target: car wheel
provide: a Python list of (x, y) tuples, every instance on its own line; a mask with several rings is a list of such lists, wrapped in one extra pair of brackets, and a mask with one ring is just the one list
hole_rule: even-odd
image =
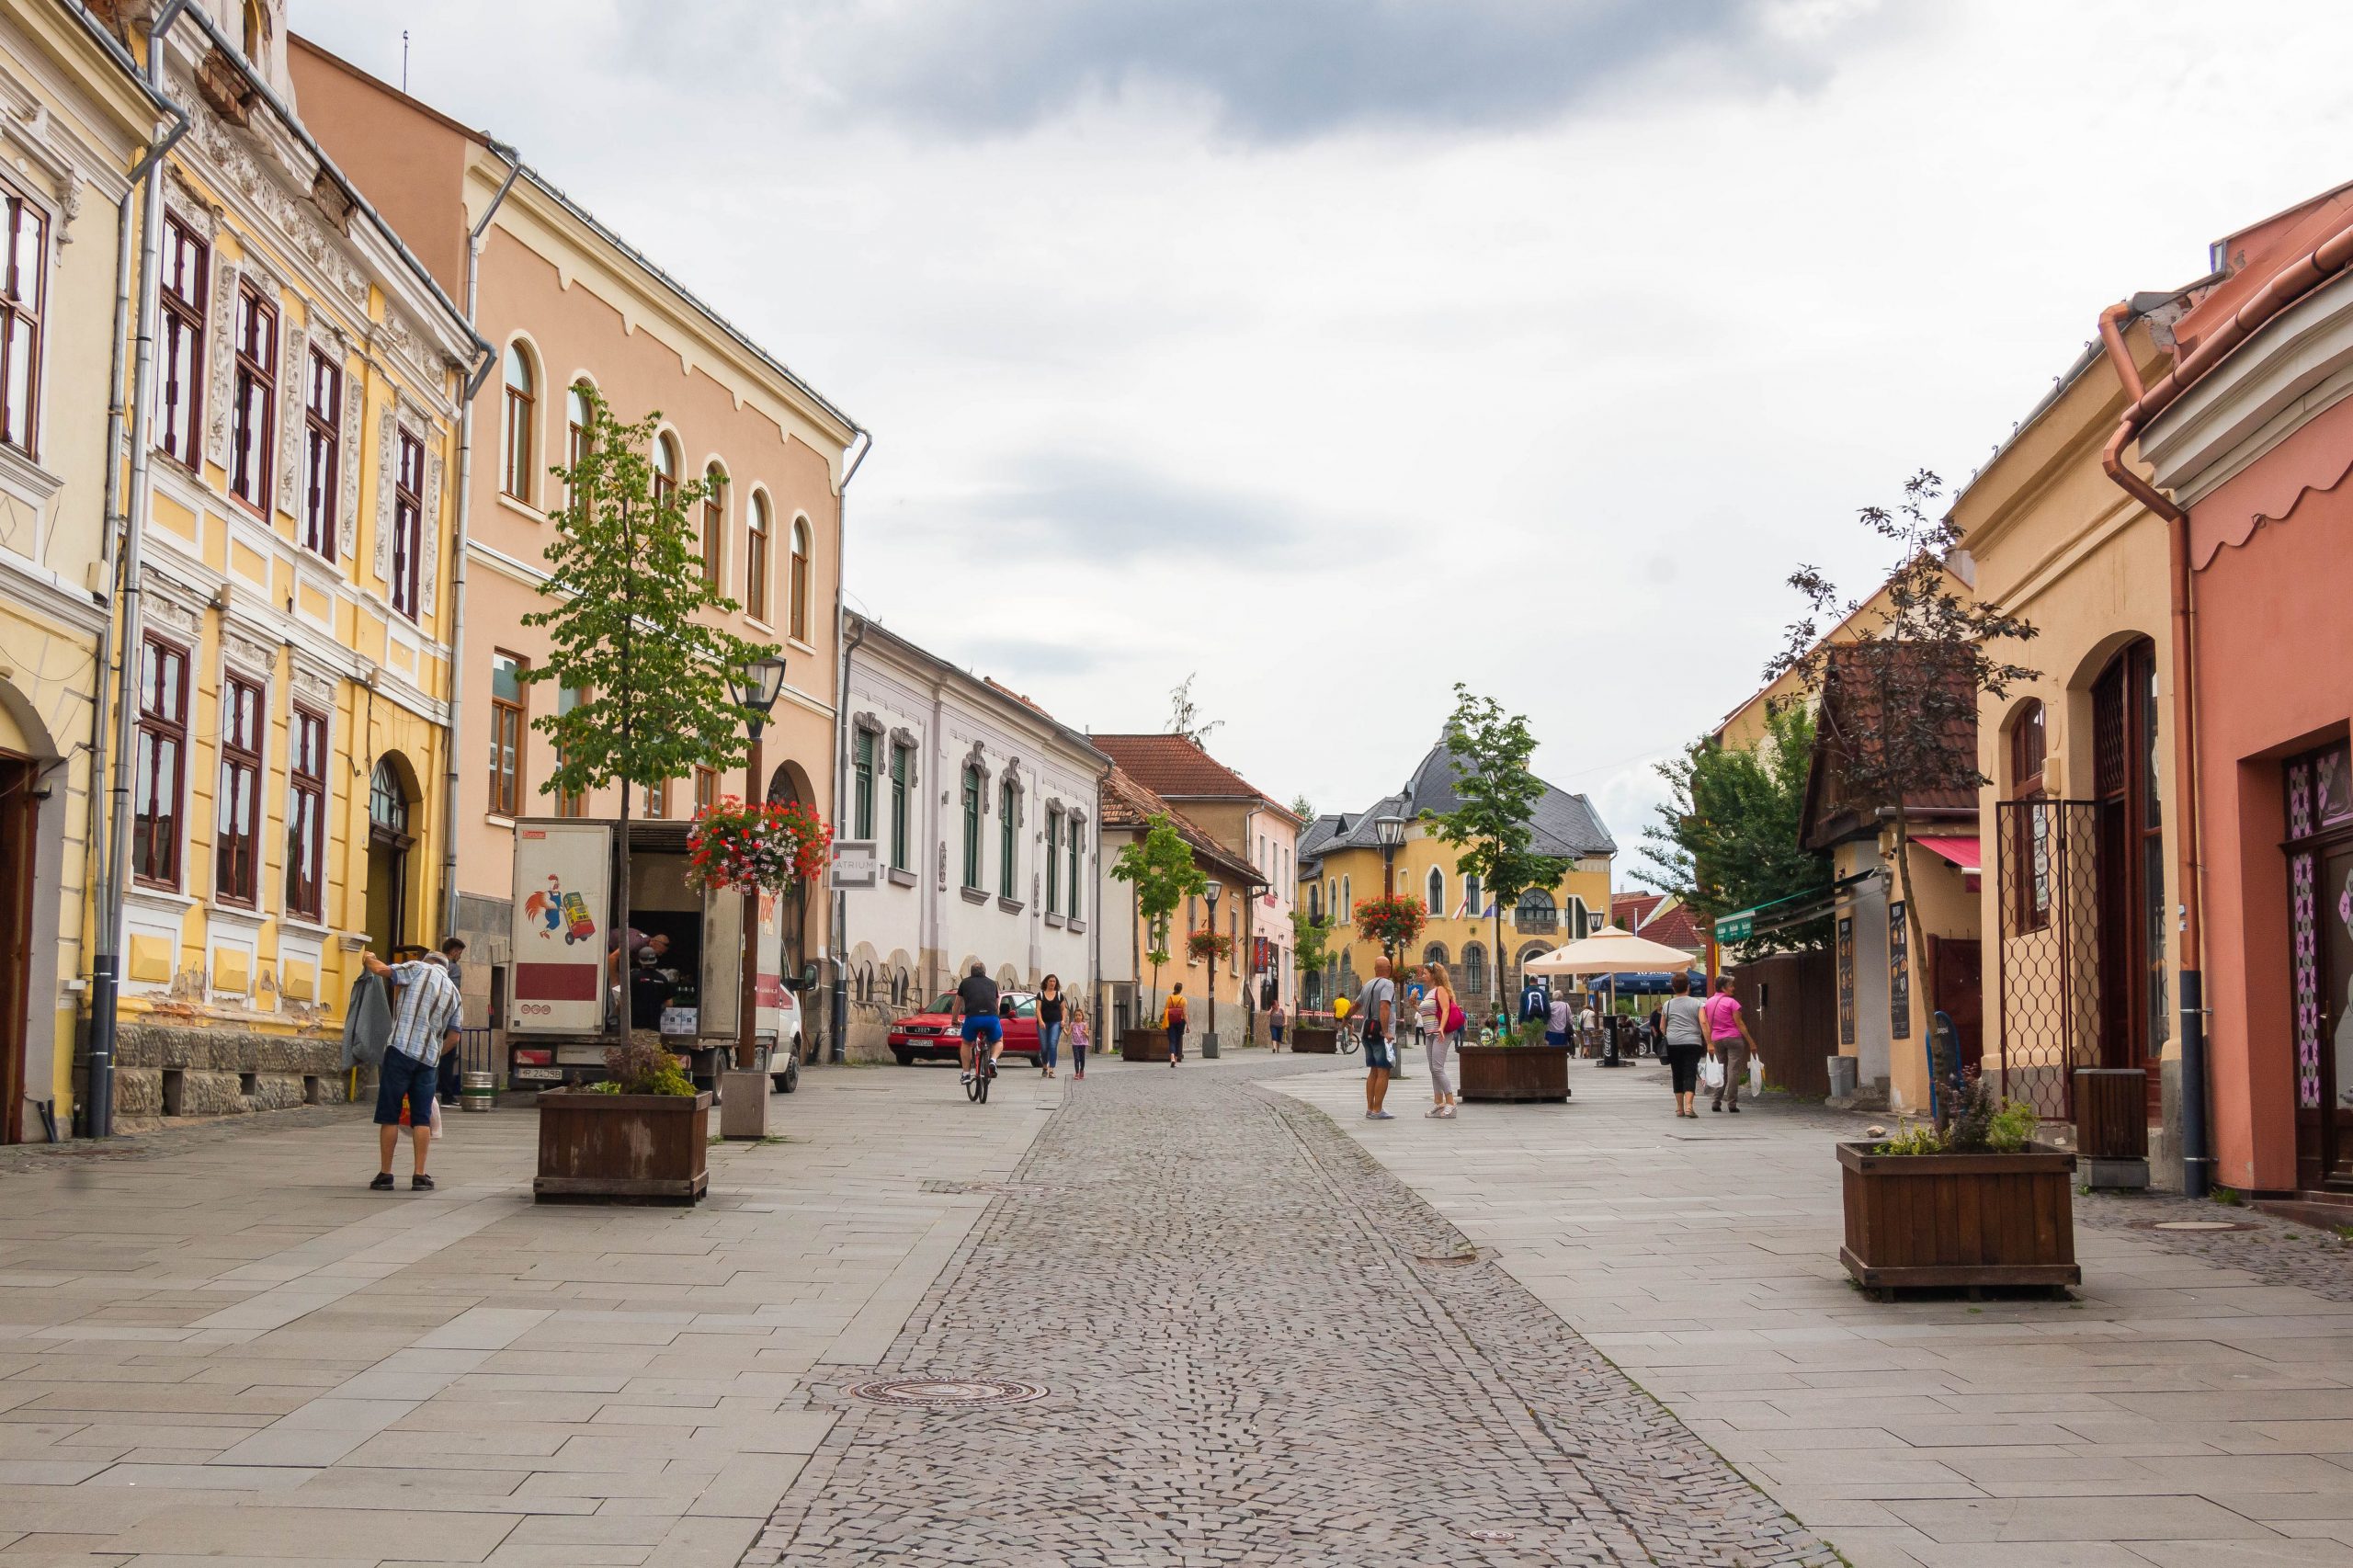
[(914, 1055), (913, 1051), (904, 1048), (894, 1048), (893, 1054), (899, 1065), (906, 1066), (913, 1064)]
[(790, 1094), (797, 1090), (801, 1071), (801, 1043), (796, 1040), (782, 1071), (772, 1074), (772, 1083), (776, 1093)]

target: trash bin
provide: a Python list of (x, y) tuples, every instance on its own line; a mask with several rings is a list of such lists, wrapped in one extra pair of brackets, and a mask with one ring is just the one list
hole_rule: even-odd
[(461, 1112), (490, 1112), (494, 1107), (494, 1076), (490, 1072), (465, 1072), (460, 1074), (460, 1100)]
[(1829, 1098), (1850, 1098), (1858, 1093), (1859, 1059), (1835, 1053), (1827, 1058)]

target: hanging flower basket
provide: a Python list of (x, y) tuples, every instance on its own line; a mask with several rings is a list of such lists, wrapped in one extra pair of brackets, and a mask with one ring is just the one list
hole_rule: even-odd
[(821, 876), (826, 867), (832, 831), (810, 806), (796, 802), (747, 805), (731, 797), (697, 813), (688, 835), (688, 883), (699, 891), (753, 888), (778, 894)]
[(1420, 936), (1427, 923), (1427, 908), (1420, 900), (1406, 895), (1359, 900), (1354, 909), (1354, 926), (1367, 938), (1393, 952), (1406, 951)]
[(1229, 957), (1233, 949), (1233, 939), (1229, 936), (1205, 928), (1193, 931), (1188, 935), (1187, 949), (1189, 957), (1197, 960), (1221, 960)]

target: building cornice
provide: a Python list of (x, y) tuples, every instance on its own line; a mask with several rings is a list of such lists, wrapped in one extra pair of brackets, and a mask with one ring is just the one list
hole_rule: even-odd
[(2353, 288), (2340, 282), (2311, 293), (2282, 312), (2196, 382), (2139, 433), (2140, 456), (2151, 467), (2153, 483), (2172, 492), (2177, 503), (2190, 508), (2253, 465), (2312, 419), (2353, 394)]

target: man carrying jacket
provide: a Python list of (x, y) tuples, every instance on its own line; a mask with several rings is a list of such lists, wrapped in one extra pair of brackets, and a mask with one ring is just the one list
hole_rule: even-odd
[(462, 1009), (461, 994), (438, 960), (422, 958), (390, 965), (365, 950), (360, 960), (369, 973), (396, 986), (392, 1030), (381, 1062), (374, 1119), (380, 1132), (380, 1171), (369, 1186), (375, 1190), (392, 1190), (396, 1184), (392, 1170), (397, 1143), (403, 1102), (406, 1101), (415, 1150), (411, 1190), (432, 1190), (436, 1184), (426, 1171), (439, 1055), (459, 1026)]

